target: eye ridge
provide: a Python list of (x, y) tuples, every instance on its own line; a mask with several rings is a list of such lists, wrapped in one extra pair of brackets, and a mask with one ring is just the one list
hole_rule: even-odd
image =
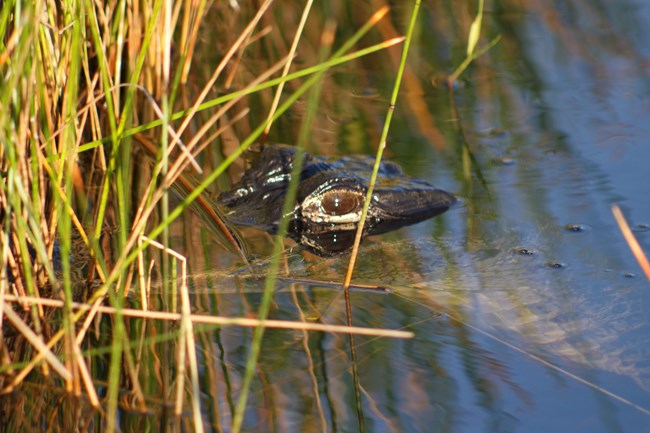
[(331, 191), (326, 193), (321, 201), (321, 207), (324, 212), (330, 215), (344, 215), (355, 211), (359, 206), (359, 197), (357, 194), (345, 191)]

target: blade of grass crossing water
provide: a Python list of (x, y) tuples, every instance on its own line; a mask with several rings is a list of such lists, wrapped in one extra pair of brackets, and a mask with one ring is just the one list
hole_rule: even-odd
[[(382, 132), (370, 181), (355, 238), (348, 267), (343, 284), (346, 310), (346, 319), (348, 326), (352, 326), (352, 309), (349, 289), (359, 247), (363, 233), (365, 222), (372, 197), (382, 157), (386, 144), (388, 134), (404, 70), (406, 65), (406, 61), (421, 2), (417, 0), (414, 5), (411, 17), (393, 90)], [(354, 337), (349, 335), (349, 345), (352, 362), (352, 374), (354, 385), (357, 417), (360, 431), (365, 431), (365, 424), (361, 397), (359, 377), (357, 367)]]
[(364, 204), (351, 255), (344, 282), (344, 290), (346, 298), (346, 307), (348, 318), (351, 318), (351, 311), (349, 303), (349, 288), (361, 238), (363, 233), (365, 222), (377, 177), (381, 160), (386, 144), (389, 129), (396, 103), (409, 49), (413, 36), (413, 32), (417, 21), (417, 17), (421, 1), (417, 0), (414, 5), (410, 21), (394, 86), (378, 148), (375, 162)]
[[(290, 179), (282, 209), (282, 215), (289, 215), (294, 207), (299, 182), (305, 155), (305, 147), (317, 108), (322, 85), (323, 72), (312, 77), (310, 81), (314, 80), (314, 85), (310, 94), (306, 113), (300, 128), (298, 141)], [(249, 393), (255, 371), (261, 350), (262, 341), (266, 328), (262, 325), (255, 328), (252, 339), (250, 352), (247, 362), (243, 380), (233, 419), (232, 432), (238, 433), (241, 429)], [(263, 295), (258, 312), (258, 318), (263, 321), (268, 317), (284, 247), (284, 238), (288, 230), (289, 218), (283, 217), (280, 222), (275, 240), (269, 272), (266, 276)], [(320, 58), (323, 59), (327, 57), (331, 48), (332, 38), (328, 36), (327, 40), (329, 44), (322, 44)], [(263, 131), (263, 136), (267, 135), (272, 123), (273, 113), (273, 108)], [(312, 2), (308, 1), (300, 24), (304, 24)], [(292, 46), (292, 50), (296, 49), (301, 26)], [(278, 102), (281, 88), (279, 88), (274, 102)], [(325, 31), (331, 33), (331, 29), (327, 27)]]

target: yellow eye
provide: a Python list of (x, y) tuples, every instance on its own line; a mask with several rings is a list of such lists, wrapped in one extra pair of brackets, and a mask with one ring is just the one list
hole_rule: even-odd
[(330, 215), (344, 215), (356, 211), (360, 204), (359, 195), (354, 193), (338, 191), (325, 192), (323, 199), (321, 201), (321, 207), (324, 212)]

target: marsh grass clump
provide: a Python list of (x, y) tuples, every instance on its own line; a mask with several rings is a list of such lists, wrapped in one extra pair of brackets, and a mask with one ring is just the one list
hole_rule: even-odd
[[(65, 430), (86, 430), (100, 424), (111, 432), (117, 427), (117, 408), (144, 412), (153, 405), (152, 394), (172, 402), (175, 415), (190, 407), (196, 430), (201, 431), (199, 396), (192, 313), (183, 277), (185, 259), (171, 250), (169, 226), (188, 206), (205, 212), (211, 208), (201, 194), (252, 144), (266, 136), (271, 125), (310, 88), (321, 83), (322, 73), (334, 66), (402, 42), (398, 37), (353, 52), (355, 45), (388, 11), (383, 8), (333, 53), (329, 51), (335, 32), (331, 21), (322, 26), (322, 57), (298, 68), (291, 65), (311, 3), (303, 9), (291, 5), (300, 21), (282, 31), (295, 35), (293, 47), (270, 61), (260, 74), (242, 73), (246, 82), (236, 81), (246, 52), (270, 32), (262, 23), (275, 6), (268, 0), (247, 15), (232, 7), (237, 2), (206, 3), (64, 1), (60, 2), (8, 0), (0, 5), (0, 309), (0, 393), (14, 397), (2, 400), (0, 411), (9, 430), (33, 429), (44, 423)], [(202, 27), (207, 16), (220, 17), (225, 31), (213, 34), (220, 58), (201, 87), (193, 81), (193, 60)], [(239, 122), (249, 122), (237, 147), (229, 150), (228, 157), (216, 163), (204, 156), (204, 148)], [(264, 122), (250, 121), (248, 100), (273, 94), (271, 88), (290, 80), (300, 80), (284, 95), (280, 89)], [(206, 212), (211, 228), (224, 245), (246, 261), (240, 238), (215, 212)], [(155, 259), (155, 272), (166, 283), (154, 300), (146, 290), (153, 275), (142, 258)], [(29, 416), (9, 416), (13, 405), (20, 405)], [(234, 22), (243, 25), (240, 34), (226, 31)], [(242, 322), (242, 326), (261, 326), (256, 321)], [(170, 198), (172, 189), (182, 198)]]

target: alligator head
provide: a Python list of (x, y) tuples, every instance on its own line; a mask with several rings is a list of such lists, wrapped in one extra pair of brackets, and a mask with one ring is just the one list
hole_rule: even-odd
[[(331, 255), (347, 251), (351, 248), (360, 218), (375, 158), (354, 156), (333, 160), (322, 157), (305, 155), (295, 206), (286, 217), (290, 219), (288, 235), (308, 249), (320, 255)], [(282, 217), (282, 207), (296, 152), (296, 148), (280, 145), (270, 145), (263, 148), (239, 182), (234, 185), (232, 190), (221, 194), (217, 201), (225, 207), (225, 215), (234, 224), (258, 227), (274, 234)], [(425, 220), (445, 212), (456, 200), (454, 196), (423, 181), (409, 178), (393, 163), (383, 162), (380, 166), (377, 180), (364, 227), (364, 236), (383, 233)]]

